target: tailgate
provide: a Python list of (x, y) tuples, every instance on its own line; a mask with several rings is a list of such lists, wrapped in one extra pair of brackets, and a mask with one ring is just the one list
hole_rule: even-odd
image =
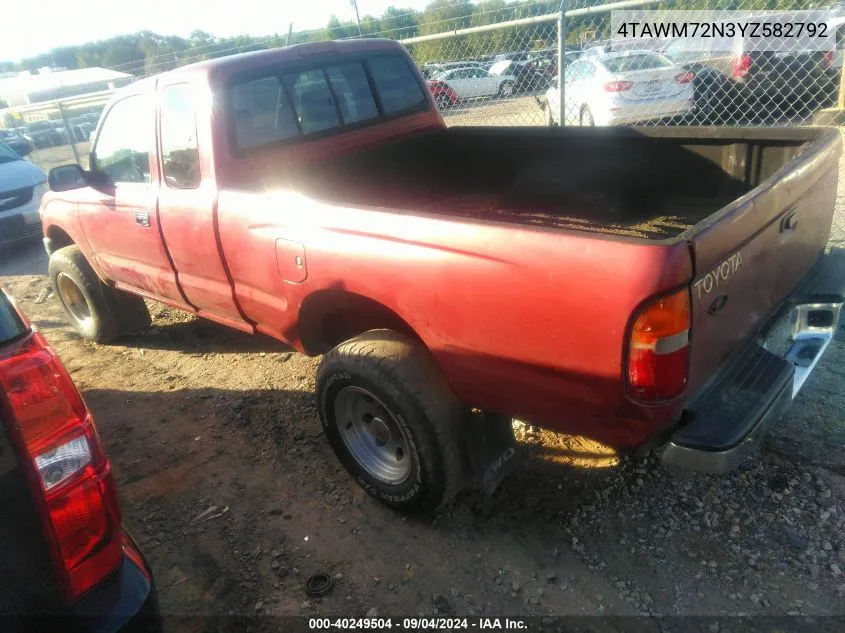
[(835, 204), (841, 140), (837, 130), (817, 130), (815, 139), (800, 146), (772, 146), (763, 141), (751, 147), (746, 172), (750, 183), (761, 183), (747, 194), (696, 227), (690, 239), (695, 275), (691, 288), (692, 302), (691, 354), (689, 394), (697, 392), (728, 357), (760, 329), (771, 315), (793, 291), (823, 251), (828, 240)]

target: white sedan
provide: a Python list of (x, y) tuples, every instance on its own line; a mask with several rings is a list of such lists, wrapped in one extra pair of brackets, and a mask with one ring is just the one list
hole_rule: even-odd
[[(565, 72), (565, 121), (567, 125), (623, 125), (660, 119), (667, 119), (689, 113), (694, 107), (693, 73), (683, 70), (658, 53), (642, 50), (612, 52), (586, 59), (579, 59), (568, 66)], [(560, 90), (554, 82), (547, 92), (545, 105), (547, 125), (559, 125), (559, 120)]]
[(443, 82), (456, 93), (459, 99), (464, 99), (494, 96), (509, 97), (513, 95), (516, 78), (509, 74), (501, 75), (493, 74), (481, 68), (475, 67), (460, 68), (448, 70), (434, 77), (434, 81)]

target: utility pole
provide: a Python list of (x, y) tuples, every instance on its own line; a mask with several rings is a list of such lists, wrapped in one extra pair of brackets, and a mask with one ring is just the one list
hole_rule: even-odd
[(355, 10), (357, 26), (358, 28), (359, 37), (363, 37), (361, 25), (360, 16), (357, 4), (357, 0), (351, 0), (351, 3)]
[(558, 118), (560, 127), (564, 127), (566, 123), (565, 81), (565, 66), (566, 20), (566, 0), (561, 0), (557, 24), (558, 28), (558, 85), (559, 99)]

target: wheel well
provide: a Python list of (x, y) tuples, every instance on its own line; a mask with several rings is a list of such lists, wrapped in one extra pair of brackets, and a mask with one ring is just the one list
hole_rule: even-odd
[(47, 236), (51, 241), (53, 251), (75, 244), (73, 240), (63, 229), (55, 226), (50, 226), (47, 232)]
[(365, 332), (375, 329), (388, 329), (403, 333), (417, 340), (421, 340), (411, 326), (391, 309), (376, 301), (358, 294), (337, 290), (318, 291), (306, 298), (299, 312), (298, 325), (299, 337), (304, 351), (310, 355), (317, 355), (327, 352), (338, 344)]

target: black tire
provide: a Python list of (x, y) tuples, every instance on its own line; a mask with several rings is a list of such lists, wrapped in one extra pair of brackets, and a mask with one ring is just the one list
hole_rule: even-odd
[(591, 127), (595, 126), (595, 124), (592, 113), (588, 106), (584, 105), (582, 108), (580, 114), (580, 125), (583, 126)]
[(546, 127), (557, 127), (557, 123), (554, 120), (554, 116), (551, 110), (551, 107), (548, 101), (546, 103), (545, 109)]
[(150, 315), (142, 298), (109, 287), (101, 282), (77, 245), (71, 245), (58, 250), (50, 256), (48, 274), (55, 294), (63, 305), (73, 326), (82, 337), (102, 343), (106, 343), (123, 334), (129, 334), (144, 328), (150, 324)]
[[(434, 360), (424, 347), (406, 336), (389, 330), (373, 330), (340, 344), (324, 356), (317, 373), (316, 387), (319, 412), (327, 438), (341, 463), (367, 493), (384, 504), (404, 512), (421, 513), (432, 511), (451, 499), (468, 481), (469, 469), (460, 441), (459, 429), (465, 410), (447, 384)], [(373, 475), (353, 454), (342, 432), (337, 410), (344, 394), (352, 390), (365, 391), (375, 397), (377, 403), (388, 413), (408, 444), (409, 470), (405, 480), (395, 483), (385, 483)], [(344, 434), (353, 424), (346, 420)]]
[(499, 88), (498, 96), (502, 98), (509, 98), (515, 96), (516, 91), (513, 81), (507, 80), (503, 81)]
[(445, 94), (442, 93), (437, 95), (436, 99), (436, 103), (439, 110), (444, 110), (448, 108), (452, 105), (451, 99)]

